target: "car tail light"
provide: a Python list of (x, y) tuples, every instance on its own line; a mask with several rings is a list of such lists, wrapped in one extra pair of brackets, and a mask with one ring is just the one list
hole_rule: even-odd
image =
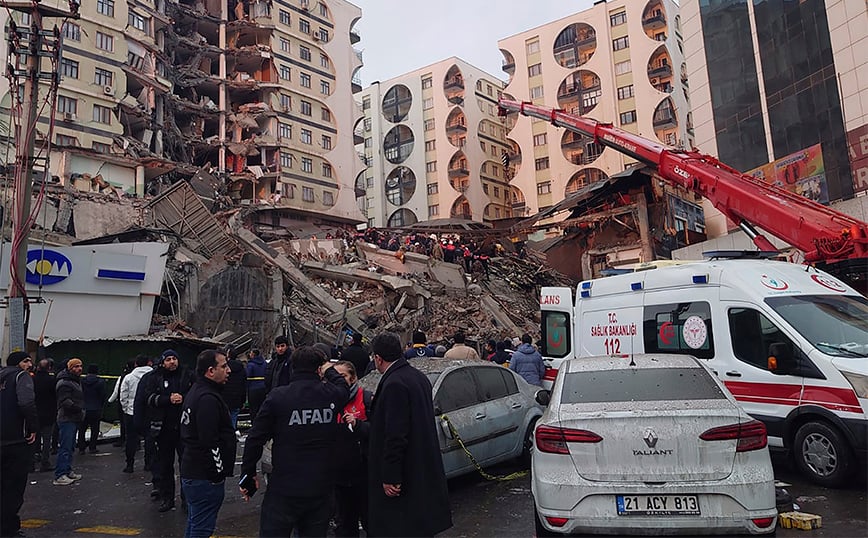
[(546, 368), (544, 373), (543, 380), (548, 381), (554, 382), (558, 373), (558, 369), (548, 367), (550, 368)]
[(560, 454), (569, 454), (568, 443), (596, 443), (602, 441), (602, 437), (595, 433), (589, 431), (566, 428), (562, 428), (547, 426), (539, 426), (535, 432), (536, 449), (541, 452)]
[(736, 452), (743, 452), (765, 448), (767, 444), (767, 432), (763, 423), (757, 420), (753, 420), (748, 422), (713, 428), (708, 430), (700, 435), (700, 439), (708, 441), (737, 439), (737, 443)]
[(764, 518), (756, 518), (751, 520), (757, 527), (762, 528), (768, 527), (775, 523), (776, 518), (772, 517), (768, 517)]
[(555, 527), (563, 527), (567, 522), (569, 518), (557, 517), (552, 517), (546, 516), (545, 518), (547, 522), (551, 525)]

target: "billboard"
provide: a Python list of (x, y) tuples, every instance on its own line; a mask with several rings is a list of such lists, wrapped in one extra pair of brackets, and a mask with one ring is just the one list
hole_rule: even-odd
[(821, 144), (817, 144), (804, 149), (747, 172), (746, 174), (762, 180), (799, 195), (804, 196), (818, 203), (828, 204), (829, 200)]
[(868, 123), (846, 133), (847, 134), (848, 148), (855, 193), (868, 191)]

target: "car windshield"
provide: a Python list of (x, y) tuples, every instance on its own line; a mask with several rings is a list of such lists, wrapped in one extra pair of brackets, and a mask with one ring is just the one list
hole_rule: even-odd
[(726, 397), (717, 384), (703, 368), (638, 368), (568, 373), (565, 378), (560, 402), (565, 404), (580, 403), (593, 403), (645, 401), (724, 399)]
[(860, 296), (797, 295), (799, 296), (782, 296), (765, 298), (765, 302), (811, 344), (825, 354), (846, 358), (861, 358), (868, 357), (868, 300)]

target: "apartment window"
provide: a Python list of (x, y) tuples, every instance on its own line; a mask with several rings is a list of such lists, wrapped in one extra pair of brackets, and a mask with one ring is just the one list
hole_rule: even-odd
[(363, 121), (364, 131), (366, 132), (370, 132), (372, 127), (372, 118), (368, 117), (366, 117)]
[(303, 185), (302, 190), (302, 200), (305, 202), (313, 202), (315, 201), (313, 188), (309, 187), (304, 187)]
[(108, 70), (100, 68), (95, 68), (94, 84), (101, 86), (113, 86), (113, 73)]
[(310, 34), (310, 24), (308, 20), (304, 19), (299, 19), (299, 30), (303, 33)]
[(432, 118), (424, 120), (424, 131), (433, 131), (435, 128), (435, 119)]
[(291, 19), (289, 11), (281, 10), (279, 12), (279, 22), (282, 24), (287, 25), (287, 26), (291, 24)]
[(481, 148), (483, 152), (485, 152), (487, 151), (487, 147), (484, 141), (480, 141)]
[(310, 61), (311, 59), (311, 51), (308, 47), (301, 45), (299, 45), (299, 55), (302, 59), (306, 61)]
[(329, 81), (321, 80), (321, 89), (320, 87), (321, 94), (326, 95), (330, 95), (330, 85)]
[(127, 64), (137, 70), (142, 71), (144, 67), (145, 59), (144, 57), (137, 55), (131, 51), (128, 51), (127, 58)]
[(292, 155), (287, 152), (280, 152), (280, 165), (281, 169), (290, 169), (292, 166)]
[(366, 110), (370, 109), (371, 105), (371, 102), (370, 97), (364, 97), (362, 103), (362, 110)]
[(490, 147), (490, 153), (492, 156), (496, 156), (498, 155), (498, 151), (496, 146), (492, 144)]
[(131, 10), (129, 10), (128, 15), (128, 25), (150, 35), (149, 28), (146, 18)]
[(111, 108), (95, 104), (93, 106), (93, 121), (101, 124), (111, 125)]
[(301, 142), (307, 144), (311, 144), (312, 142), (312, 132), (311, 130), (302, 128), (301, 131), (300, 138)]
[(488, 184), (483, 184), (483, 191), (485, 195), (488, 195), (489, 193), (489, 188)]
[(279, 123), (278, 133), (280, 140), (286, 140), (291, 139), (292, 133), (292, 128), (290, 124), (283, 123)]
[(493, 90), (492, 86), (488, 85), (486, 85), (486, 92), (488, 96), (493, 96)]
[(332, 176), (332, 167), (330, 164), (326, 163), (322, 163), (322, 173), (323, 177), (327, 178), (331, 178)]
[(628, 111), (620, 114), (620, 124), (623, 125), (635, 123), (637, 121), (636, 110), (631, 110), (633, 111)]
[(425, 151), (434, 151), (436, 148), (436, 141), (434, 140), (427, 140), (429, 141), (425, 141)]
[(321, 120), (325, 122), (331, 122), (331, 114), (329, 109), (325, 107), (321, 107)]
[(364, 139), (364, 147), (367, 148), (372, 148), (372, 138), (368, 137)]
[(540, 63), (538, 63), (528, 67), (528, 76), (531, 77), (538, 76), (542, 74), (542, 67)]
[(322, 27), (320, 27), (316, 36), (320, 40), (324, 42), (328, 42), (330, 38), (329, 39), (329, 34), (328, 30)]
[(628, 36), (622, 36), (624, 37), (617, 38), (612, 41), (613, 49), (615, 51), (621, 50), (625, 49), (629, 47), (629, 43)]
[(326, 5), (321, 2), (318, 4), (320, 16), (324, 17), (328, 17), (328, 10), (326, 6)]
[(425, 77), (427, 78), (423, 78), (421, 83), (422, 89), (425, 89), (432, 88), (433, 84), (433, 81), (431, 77)]
[(665, 41), (667, 37), (665, 33), (664, 32), (661, 32), (654, 34), (654, 39), (657, 41)]
[(438, 193), (439, 191), (438, 184), (436, 183), (429, 183), (431, 184), (427, 184), (427, 194), (429, 195), (433, 195)]
[(320, 56), (320, 61), (321, 67), (326, 68), (326, 69), (330, 68), (330, 63), (329, 59), (327, 55), (321, 53)]
[(299, 78), (300, 84), (302, 87), (309, 88), (311, 87), (311, 77), (309, 74), (305, 73), (300, 73)]
[(68, 40), (81, 41), (81, 33), (80, 26), (74, 23), (70, 22), (65, 22), (63, 25), (63, 36), (64, 40)]
[(435, 204), (436, 205), (432, 205), (428, 206), (428, 213), (429, 217), (431, 217), (439, 215), (439, 205)]
[(626, 11), (610, 15), (610, 26), (613, 27), (625, 24), (626, 22)]
[(323, 149), (326, 150), (331, 150), (332, 148), (332, 140), (330, 136), (328, 135), (322, 135), (321, 140), (321, 144)]
[(541, 84), (540, 86), (536, 86), (531, 88), (530, 91), (530, 95), (531, 99), (543, 98), (544, 94), (543, 87)]
[(111, 152), (111, 145), (99, 142), (92, 142), (92, 149), (99, 153), (107, 154)]
[(291, 96), (284, 94), (280, 94), (280, 105), (285, 111), (289, 111), (291, 108)]
[(543, 134), (538, 134), (533, 136), (533, 145), (536, 146), (542, 146), (547, 144), (547, 134), (545, 133), (541, 133)]
[(60, 65), (60, 71), (62, 76), (70, 78), (78, 79), (79, 73), (79, 64), (77, 61), (64, 58), (62, 58)]
[(423, 99), (423, 110), (427, 110), (433, 108), (434, 104), (434, 100), (432, 96), (431, 98), (427, 98)]
[(284, 52), (289, 52), (290, 50), (290, 41), (285, 38), (280, 38), (280, 50)]
[(312, 107), (311, 103), (303, 100), (301, 101), (300, 110), (301, 114), (308, 116), (312, 116)]
[(311, 158), (307, 157), (302, 157), (301, 162), (301, 168), (303, 172), (312, 173), (313, 169), (312, 162), (313, 162)]
[(114, 17), (114, 0), (97, 0), (97, 13), (110, 17)]
[(436, 166), (436, 161), (429, 161), (431, 162), (426, 162), (426, 172), (436, 172), (437, 167)]
[(334, 205), (334, 196), (332, 192), (330, 191), (324, 191), (323, 194), (323, 203), (325, 206), (329, 206), (329, 207)]
[(537, 194), (539, 195), (550, 194), (551, 192), (551, 182), (545, 182), (537, 184)]
[(494, 186), (494, 197), (496, 198), (500, 198), (500, 191), (499, 187)]
[(281, 65), (280, 67), (279, 74), (280, 78), (283, 80), (289, 81), (291, 77), (291, 70), (289, 66), (285, 65)]
[(373, 177), (367, 177), (366, 180), (366, 188), (373, 188), (374, 186), (374, 181)]
[(96, 34), (95, 44), (96, 48), (104, 51), (113, 52), (114, 48), (114, 37), (110, 35), (105, 34), (101, 32), (97, 31)]
[(629, 85), (617, 88), (617, 95), (619, 100), (627, 99), (634, 96), (634, 89), (633, 85)]
[(61, 95), (57, 99), (57, 105), (58, 111), (62, 114), (70, 114), (74, 115), (77, 114), (77, 99), (72, 98)]
[(60, 134), (56, 134), (56, 145), (61, 146), (79, 146), (78, 141), (76, 137)]
[(545, 157), (541, 158), (535, 159), (535, 170), (539, 171), (540, 170), (544, 170), (549, 168), (549, 159), (548, 157)]
[(527, 54), (531, 54), (538, 53), (540, 50), (540, 44), (538, 40), (534, 40), (534, 41), (529, 42), (526, 44), (526, 48)]
[(615, 75), (622, 75), (631, 72), (631, 63), (630, 59), (625, 61), (616, 63), (614, 67), (615, 67)]

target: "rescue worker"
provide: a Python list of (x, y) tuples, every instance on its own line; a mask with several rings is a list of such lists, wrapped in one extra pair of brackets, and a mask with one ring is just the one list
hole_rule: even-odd
[[(295, 528), (300, 536), (326, 536), (331, 510), (330, 501), (335, 483), (335, 468), (333, 456), (340, 426), (337, 422), (339, 410), (344, 408), (349, 396), (349, 388), (346, 381), (314, 347), (304, 346), (295, 350), (292, 356), (293, 373), (288, 385), (275, 387), (266, 398), (248, 433), (242, 460), (242, 477), (256, 477), (256, 464), (262, 456), (263, 445), (273, 438), (273, 468), (261, 507), (260, 524), (260, 537), (290, 536)], [(240, 488), (246, 499), (251, 490)]]

